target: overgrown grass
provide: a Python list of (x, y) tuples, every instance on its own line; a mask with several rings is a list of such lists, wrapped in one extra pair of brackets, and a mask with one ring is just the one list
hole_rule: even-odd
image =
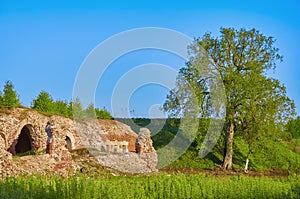
[(21, 199), (42, 198), (46, 199), (59, 198), (85, 199), (98, 198), (176, 198), (271, 198), (300, 198), (300, 178), (296, 175), (285, 178), (280, 178), (274, 179), (266, 177), (255, 178), (243, 176), (225, 177), (207, 177), (201, 174), (193, 175), (176, 174), (178, 175), (159, 174), (161, 175), (139, 176), (132, 176), (128, 177), (124, 176), (96, 176), (90, 177), (80, 176), (79, 175), (64, 179), (56, 176), (37, 176), (10, 178), (0, 182), (0, 198), (13, 199)]
[[(268, 170), (272, 169), (283, 170), (296, 171), (300, 171), (300, 154), (294, 152), (290, 146), (292, 142), (284, 142), (280, 140), (276, 141), (272, 140), (266, 140), (265, 142), (261, 142), (256, 148), (255, 146), (254, 153), (250, 155), (250, 169), (261, 170)], [(237, 166), (243, 167), (245, 162), (247, 152), (248, 152), (247, 146), (244, 140), (236, 137), (235, 142), (235, 149), (234, 160)]]

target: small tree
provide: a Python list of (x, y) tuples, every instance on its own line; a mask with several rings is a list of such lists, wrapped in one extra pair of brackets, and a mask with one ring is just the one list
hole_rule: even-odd
[(64, 101), (58, 100), (54, 102), (53, 107), (54, 112), (58, 114), (66, 117), (71, 116), (69, 113), (69, 110), (68, 103)]
[(108, 112), (105, 108), (101, 110), (97, 108), (95, 108), (96, 117), (99, 119), (113, 119), (112, 115)]
[(77, 120), (81, 120), (84, 119), (85, 113), (81, 103), (79, 99), (77, 97), (75, 100), (70, 103), (70, 109), (71, 107), (73, 117)]
[(91, 103), (85, 110), (85, 118), (89, 119), (96, 118), (95, 108), (93, 103)]
[(3, 95), (0, 99), (1, 104), (6, 107), (11, 108), (13, 108), (20, 105), (19, 98), (15, 90), (13, 85), (10, 81), (6, 81), (3, 91)]
[(31, 108), (35, 109), (39, 111), (50, 113), (53, 113), (54, 111), (54, 105), (53, 100), (51, 96), (51, 95), (44, 91), (41, 91), (39, 95), (38, 95), (36, 99), (33, 99), (32, 103)]

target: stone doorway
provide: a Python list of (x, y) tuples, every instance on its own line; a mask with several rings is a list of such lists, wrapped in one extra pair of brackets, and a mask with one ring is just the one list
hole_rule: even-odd
[(72, 142), (70, 138), (71, 137), (66, 136), (65, 140), (66, 142), (66, 147), (70, 152), (72, 149)]
[(14, 140), (11, 146), (9, 151), (14, 155), (21, 154), (26, 152), (34, 150), (33, 149), (33, 140), (31, 136), (32, 132), (32, 128), (31, 125), (25, 125), (21, 130), (21, 131), (17, 139)]

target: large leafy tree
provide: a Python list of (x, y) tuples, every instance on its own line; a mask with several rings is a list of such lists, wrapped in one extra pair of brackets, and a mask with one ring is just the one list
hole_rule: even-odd
[[(213, 84), (210, 83), (211, 75), (202, 69), (204, 64), (211, 74), (216, 73), (221, 77), (225, 89), (226, 103), (226, 113), (224, 131), (225, 131), (223, 165), (224, 169), (232, 169), (233, 145), (235, 130), (240, 129), (243, 134), (247, 136), (250, 146), (258, 132), (263, 132), (284, 122), (294, 112), (293, 102), (286, 96), (285, 87), (277, 80), (266, 77), (265, 75), (267, 71), (276, 67), (276, 62), (282, 60), (282, 56), (278, 53), (278, 49), (274, 47), (275, 40), (271, 37), (265, 36), (255, 29), (248, 30), (244, 29), (237, 30), (230, 28), (221, 28), (220, 37), (213, 37), (210, 33), (206, 34), (201, 38), (195, 39), (194, 43), (189, 47), (190, 53), (190, 59), (186, 66), (180, 70), (176, 86), (167, 97), (164, 107), (172, 116), (182, 116), (182, 113), (191, 111), (196, 106), (186, 106), (190, 101), (191, 97), (200, 108), (199, 117), (213, 117), (212, 111), (216, 106), (212, 107), (210, 94)], [(209, 58), (205, 60), (203, 54), (207, 54)], [(194, 96), (190, 94), (194, 92)]]
[(3, 92), (3, 96), (0, 97), (1, 99), (0, 98), (1, 105), (9, 108), (13, 108), (19, 105), (20, 105), (20, 103), (18, 95), (14, 89), (12, 82), (8, 81), (7, 80), (4, 86)]

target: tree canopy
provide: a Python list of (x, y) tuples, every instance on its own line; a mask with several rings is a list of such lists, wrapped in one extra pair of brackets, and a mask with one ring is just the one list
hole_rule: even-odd
[[(216, 74), (221, 77), (225, 90), (226, 103), (224, 109), (226, 108), (226, 113), (224, 130), (225, 134), (224, 152), (223, 163), (224, 169), (232, 169), (233, 145), (235, 130), (240, 129), (240, 133), (247, 136), (250, 142), (256, 136), (270, 132), (270, 129), (278, 128), (278, 125), (285, 123), (294, 113), (294, 106), (293, 101), (286, 96), (286, 89), (278, 80), (267, 77), (266, 72), (271, 69), (275, 69), (277, 61), (282, 61), (282, 56), (278, 53), (279, 49), (273, 46), (275, 41), (273, 37), (267, 37), (255, 29), (248, 30), (244, 29), (236, 30), (232, 28), (221, 28), (219, 37), (213, 37), (211, 33), (207, 33), (201, 38), (197, 38), (189, 47), (190, 58), (185, 67), (180, 70), (177, 81), (176, 88), (171, 90), (164, 105), (164, 109), (172, 116), (182, 116), (182, 113), (191, 111), (195, 106), (187, 106), (191, 98), (200, 108), (200, 117), (212, 117), (212, 113), (211, 93), (213, 84), (211, 83), (212, 75), (206, 75), (209, 73), (202, 68), (210, 69), (210, 74)], [(195, 95), (191, 95), (192, 91)]]
[(44, 113), (54, 114), (58, 114), (67, 117), (73, 117), (78, 120), (85, 119), (99, 118), (104, 119), (111, 119), (113, 118), (110, 113), (106, 110), (105, 109), (101, 110), (97, 108), (94, 107), (94, 104), (90, 104), (86, 109), (84, 109), (79, 99), (74, 100), (69, 103), (65, 101), (59, 100), (54, 101), (50, 94), (42, 90), (39, 94), (32, 102), (31, 108), (35, 109)]

